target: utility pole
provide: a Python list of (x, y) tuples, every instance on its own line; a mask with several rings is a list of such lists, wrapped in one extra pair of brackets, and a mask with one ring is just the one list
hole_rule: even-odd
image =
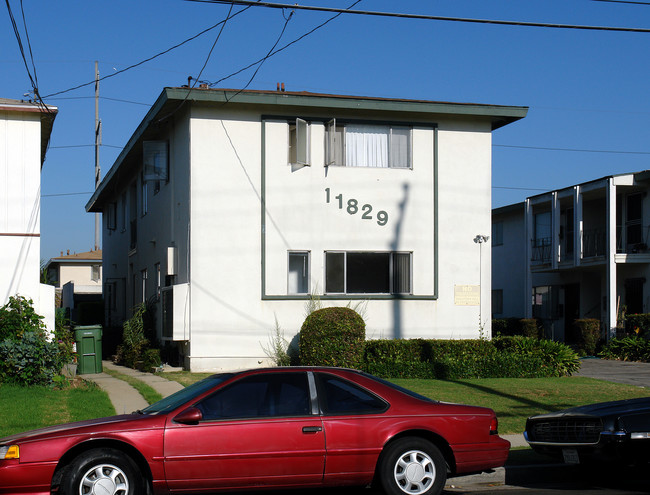
[[(101, 173), (99, 159), (99, 149), (101, 142), (101, 122), (99, 118), (99, 79), (98, 62), (95, 60), (95, 190), (97, 190), (99, 186), (101, 178)], [(94, 249), (98, 251), (100, 242), (100, 213), (95, 213), (95, 236)]]

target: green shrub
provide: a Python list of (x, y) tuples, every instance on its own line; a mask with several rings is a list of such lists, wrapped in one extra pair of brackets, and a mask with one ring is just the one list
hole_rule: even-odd
[(33, 301), (20, 296), (10, 296), (7, 303), (0, 308), (0, 342), (7, 338), (18, 339), (26, 332), (36, 332), (44, 334), (46, 328), (41, 316), (37, 314), (33, 308)]
[(122, 344), (118, 346), (117, 353), (117, 363), (136, 369), (138, 362), (142, 361), (144, 351), (147, 349), (149, 342), (144, 333), (143, 316), (146, 310), (145, 304), (140, 304), (134, 308), (134, 315), (123, 323), (123, 339)]
[(534, 338), (538, 339), (543, 337), (543, 330), (539, 324), (538, 320), (533, 318), (526, 318), (520, 320), (521, 327), (521, 331), (520, 335), (522, 335), (525, 337)]
[(301, 328), (299, 346), (301, 364), (306, 365), (335, 366), (354, 368), (360, 368), (363, 362), (365, 334), (365, 324), (359, 313), (349, 308), (337, 307), (319, 309), (307, 316)]
[(570, 375), (579, 369), (579, 361), (576, 354), (566, 345), (555, 342), (520, 336), (496, 338), (490, 341), (481, 339), (475, 340), (371, 340), (366, 342), (363, 369), (369, 373), (388, 378), (435, 378), (439, 379), (545, 377)]
[(0, 343), (0, 381), (22, 385), (51, 385), (55, 376), (59, 373), (61, 368), (58, 357), (58, 348), (56, 343), (47, 341), (39, 332), (25, 331), (20, 338), (15, 339), (7, 338)]
[(492, 321), (492, 336), (507, 336), (522, 335), (522, 319), (520, 318), (510, 317), (512, 318), (494, 319)]
[(646, 313), (642, 314), (630, 314), (626, 315), (625, 319), (625, 323), (626, 333), (629, 335), (633, 335), (642, 336), (647, 338), (650, 337), (650, 314)]
[(596, 354), (596, 348), (601, 336), (600, 320), (592, 318), (588, 318), (584, 319), (576, 319), (574, 322), (578, 339), (578, 345), (580, 350), (584, 351), (586, 355), (593, 356)]
[(147, 372), (151, 372), (155, 368), (160, 367), (162, 363), (161, 358), (161, 354), (160, 349), (154, 349), (150, 348), (145, 350), (142, 354), (141, 367), (140, 366), (141, 371)]
[(55, 315), (55, 323), (54, 340), (57, 344), (58, 348), (58, 360), (61, 368), (62, 366), (74, 362), (74, 335), (70, 328), (70, 322), (66, 315), (66, 311), (62, 308), (57, 308)]
[(644, 338), (635, 335), (622, 338), (613, 339), (603, 347), (598, 356), (608, 359), (616, 359), (626, 361), (637, 361), (650, 362), (650, 341)]

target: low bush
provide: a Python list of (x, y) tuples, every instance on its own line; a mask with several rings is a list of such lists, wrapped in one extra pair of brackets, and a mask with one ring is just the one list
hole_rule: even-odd
[(520, 335), (526, 337), (538, 339), (543, 338), (543, 330), (539, 323), (537, 319), (531, 318), (526, 318), (520, 320), (522, 330)]
[(31, 385), (52, 385), (55, 376), (59, 373), (62, 366), (59, 362), (59, 351), (56, 343), (47, 341), (40, 332), (25, 331), (19, 339), (6, 339), (0, 343), (0, 381), (26, 386)]
[(522, 378), (564, 376), (571, 374), (579, 369), (579, 362), (576, 354), (565, 344), (528, 337), (516, 336), (495, 338), (491, 341), (483, 340), (372, 340), (366, 342), (363, 369), (369, 373), (388, 378), (422, 378), (453, 379), (476, 378)]
[(0, 342), (7, 338), (18, 339), (26, 332), (45, 332), (45, 326), (42, 321), (42, 317), (36, 313), (33, 307), (33, 301), (20, 296), (10, 296), (7, 303), (0, 309)]
[(305, 365), (328, 366), (335, 366), (353, 368), (359, 368), (363, 362), (365, 334), (365, 323), (360, 315), (351, 308), (341, 307), (330, 307), (315, 311), (308, 315), (303, 324), (300, 333), (299, 347), (301, 364)]
[(600, 357), (607, 359), (614, 359), (626, 361), (635, 361), (650, 362), (650, 341), (644, 338), (635, 335), (622, 338), (613, 339), (605, 345), (599, 354)]
[(642, 336), (648, 338), (650, 337), (650, 314), (645, 313), (643, 314), (630, 314), (626, 315), (625, 320), (625, 330), (628, 335), (633, 335)]
[(149, 341), (145, 336), (143, 318), (146, 311), (146, 304), (141, 304), (135, 307), (133, 317), (123, 323), (123, 335), (122, 344), (118, 345), (117, 349), (116, 358), (117, 363), (136, 369), (143, 360), (144, 353), (149, 347)]
[(600, 320), (593, 318), (588, 318), (584, 319), (575, 319), (574, 324), (578, 340), (577, 344), (580, 351), (589, 356), (594, 356), (596, 353), (596, 348), (601, 336), (601, 325)]

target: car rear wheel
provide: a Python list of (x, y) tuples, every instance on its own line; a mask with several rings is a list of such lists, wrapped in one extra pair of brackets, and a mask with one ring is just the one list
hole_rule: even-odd
[(446, 479), (446, 464), (444, 458), (438, 449), (429, 441), (417, 438), (404, 438), (396, 441), (388, 446), (381, 459), (379, 469), (379, 478), (384, 491), (389, 495), (436, 495), (442, 492)]
[(69, 466), (64, 474), (60, 488), (63, 495), (139, 495), (145, 493), (143, 478), (137, 466), (130, 457), (122, 452), (112, 449), (95, 449), (83, 453), (76, 457)]

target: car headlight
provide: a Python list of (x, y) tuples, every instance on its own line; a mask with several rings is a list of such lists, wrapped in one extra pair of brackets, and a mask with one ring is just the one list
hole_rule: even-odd
[(19, 445), (6, 445), (4, 446), (0, 446), (0, 460), (5, 459), (3, 460), (14, 459), (19, 459)]

